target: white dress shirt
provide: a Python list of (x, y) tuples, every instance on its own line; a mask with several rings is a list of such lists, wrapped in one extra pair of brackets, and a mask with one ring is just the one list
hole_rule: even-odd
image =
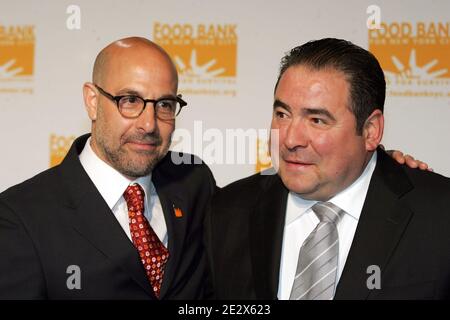
[(157, 235), (167, 249), (168, 239), (167, 228), (161, 204), (155, 188), (151, 180), (151, 175), (140, 177), (134, 180), (130, 180), (98, 157), (92, 149), (90, 143), (92, 138), (89, 138), (79, 157), (81, 163), (83, 167), (112, 212), (131, 242), (131, 236), (129, 224), (128, 209), (123, 193), (130, 184), (138, 183), (143, 189), (145, 193), (145, 199), (144, 203), (145, 209), (144, 215)]
[[(283, 300), (288, 300), (290, 295), (294, 280), (300, 249), (303, 243), (319, 222), (319, 220), (311, 208), (317, 201), (304, 200), (291, 191), (288, 196), (286, 214), (279, 279), (278, 295), (278, 299)], [(337, 227), (339, 236), (339, 252), (337, 278), (337, 283), (342, 273), (354, 236), (373, 172), (375, 168), (377, 156), (375, 152), (371, 158), (361, 176), (348, 187), (329, 200), (331, 202), (346, 212), (343, 216)]]

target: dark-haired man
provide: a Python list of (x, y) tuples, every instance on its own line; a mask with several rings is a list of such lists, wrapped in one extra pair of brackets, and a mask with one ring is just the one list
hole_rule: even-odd
[(379, 146), (383, 134), (384, 122), (383, 109), (385, 97), (385, 82), (383, 72), (376, 58), (369, 52), (347, 41), (329, 38), (310, 42), (295, 48), (283, 58), (274, 96), (272, 128), (278, 131), (279, 152), (272, 155), (278, 175), (255, 175), (233, 183), (214, 195), (210, 212), (207, 217), (207, 240), (215, 297), (219, 299), (289, 299), (294, 300), (327, 299), (450, 299), (450, 180), (437, 174), (403, 167), (393, 161)]

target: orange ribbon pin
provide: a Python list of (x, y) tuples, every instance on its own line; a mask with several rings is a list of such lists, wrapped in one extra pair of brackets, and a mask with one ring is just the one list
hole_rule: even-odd
[(176, 217), (178, 217), (178, 218), (183, 216), (183, 213), (181, 209), (179, 208), (175, 208), (174, 206), (174, 212)]

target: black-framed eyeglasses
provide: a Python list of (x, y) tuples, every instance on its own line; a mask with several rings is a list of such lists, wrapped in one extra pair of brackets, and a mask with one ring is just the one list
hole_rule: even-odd
[(107, 92), (96, 84), (94, 85), (99, 91), (103, 95), (116, 103), (118, 110), (123, 117), (128, 118), (136, 118), (140, 116), (145, 109), (147, 103), (152, 103), (154, 107), (156, 117), (162, 120), (173, 120), (180, 113), (182, 108), (187, 105), (180, 95), (172, 97), (163, 97), (159, 99), (145, 99), (137, 95), (129, 94), (131, 95), (126, 95), (114, 96)]

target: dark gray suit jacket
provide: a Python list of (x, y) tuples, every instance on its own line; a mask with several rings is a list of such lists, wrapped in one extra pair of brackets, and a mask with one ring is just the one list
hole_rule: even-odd
[[(136, 250), (83, 168), (78, 157), (86, 142), (88, 134), (76, 140), (62, 163), (0, 194), (0, 298), (63, 299), (155, 299), (154, 295)], [(206, 165), (176, 165), (172, 163), (170, 152), (153, 170), (152, 179), (162, 204), (168, 231), (170, 257), (166, 266), (161, 292), (161, 299), (203, 299), (206, 262), (202, 240), (202, 226), (206, 204), (215, 188), (214, 178)], [(68, 289), (66, 282), (71, 273), (65, 273), (70, 265), (78, 266), (81, 271), (81, 289)], [(179, 208), (183, 213), (182, 217), (175, 217), (174, 208)]]
[[(378, 150), (378, 159), (347, 260), (336, 291), (335, 299), (450, 299), (450, 179), (437, 174), (408, 168), (397, 164), (383, 150)], [(206, 240), (212, 275), (212, 285), (217, 299), (276, 299), (277, 295), (286, 207), (288, 192), (278, 175), (266, 176), (258, 174), (228, 185), (215, 195), (206, 222)], [(381, 271), (381, 290), (367, 288), (367, 279), (373, 274), (366, 269), (373, 264), (379, 266)]]

